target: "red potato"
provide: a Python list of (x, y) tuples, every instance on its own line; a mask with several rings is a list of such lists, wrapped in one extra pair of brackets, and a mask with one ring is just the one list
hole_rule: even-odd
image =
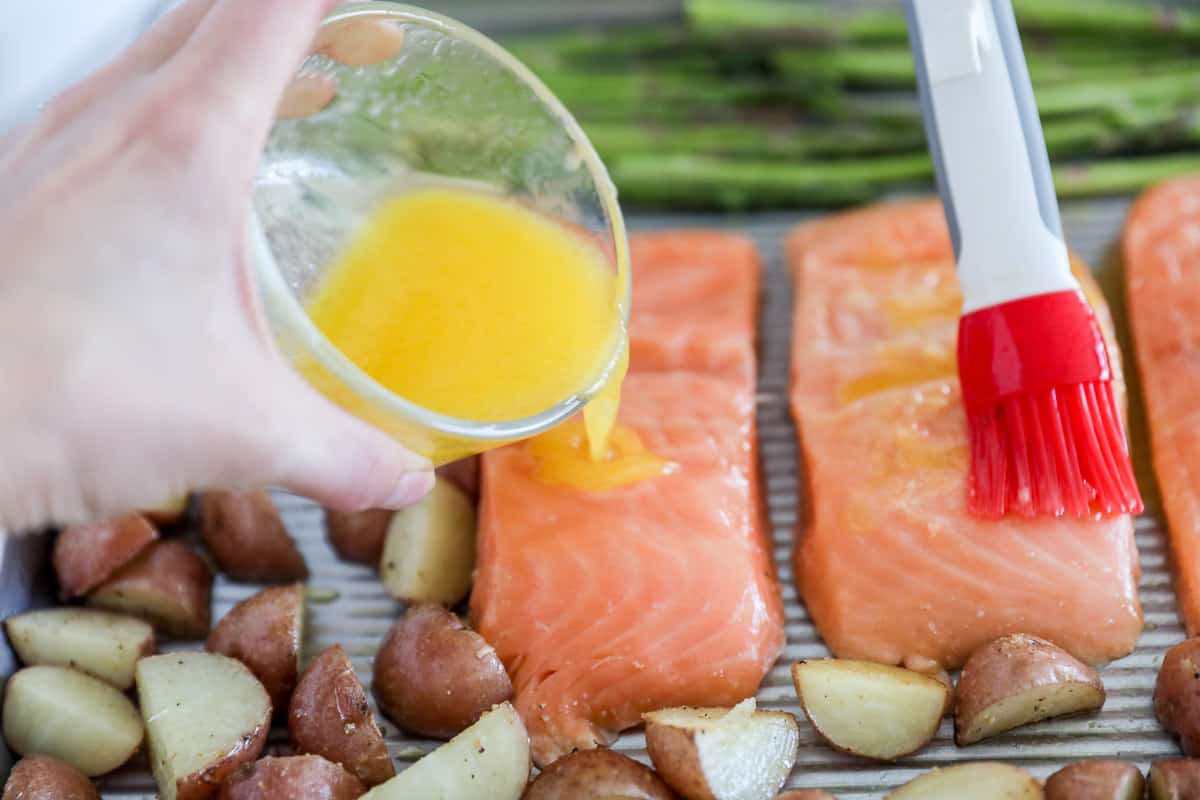
[(203, 495), (200, 506), (201, 529), (204, 542), (222, 570), (232, 579), (243, 581), (287, 581), (302, 580), (308, 576), (307, 565), (288, 532), (270, 496), (265, 491), (209, 491)]
[(213, 576), (203, 559), (186, 544), (178, 540), (163, 540), (155, 543), (87, 597), (88, 605), (141, 617), (169, 635), (181, 639), (198, 639), (207, 636), (211, 623), (211, 597)]
[(476, 722), (487, 710), (513, 697), (512, 684), (494, 649), (477, 633), (464, 625), (457, 616), (437, 604), (414, 605), (392, 626), (375, 659), (372, 688), (383, 713), (404, 730), (430, 738), (449, 739)]
[(1144, 778), (1136, 765), (1127, 762), (1104, 760), (1088, 760), (1073, 763), (1056, 772), (1048, 778), (1044, 786), (1045, 800), (1142, 800), (1144, 792)]
[(388, 529), (395, 512), (384, 509), (371, 509), (359, 512), (340, 512), (324, 509), (328, 540), (338, 556), (348, 561), (377, 567), (380, 561)]
[(405, 37), (404, 29), (393, 21), (373, 19), (353, 18), (324, 26), (319, 33), (314, 44), (314, 51), (346, 65), (358, 66), (375, 64), (392, 58), (402, 49)]
[(285, 90), (277, 107), (275, 117), (280, 120), (292, 120), (306, 118), (324, 109), (333, 100), (337, 93), (337, 84), (331, 76), (312, 72), (302, 72), (294, 77)]
[(1193, 756), (1200, 755), (1200, 638), (1193, 638), (1177, 644), (1167, 650), (1157, 677), (1153, 699), (1156, 716), (1165, 730), (1178, 735), (1184, 755)]
[(298, 800), (357, 800), (365, 791), (363, 784), (339, 765), (313, 754), (287, 757), (267, 757), (242, 767), (223, 783), (216, 800), (282, 800), (289, 797)]
[(480, 461), (478, 456), (472, 456), (445, 465), (437, 469), (437, 475), (451, 482), (473, 500), (478, 497), (479, 486)]
[(47, 665), (69, 667), (101, 679), (118, 689), (125, 690), (132, 687), (136, 662), (142, 657), (152, 654), (156, 648), (153, 626), (141, 619), (88, 608), (65, 607), (33, 610), (9, 618), (4, 622), (9, 639), (22, 663), (26, 665)]
[(187, 492), (155, 508), (141, 511), (142, 515), (154, 525), (160, 527), (167, 527), (177, 525), (184, 521), (187, 515), (190, 497)]
[(158, 538), (158, 531), (142, 515), (132, 514), (93, 524), (66, 528), (58, 534), (53, 545), (52, 561), (63, 599), (70, 599), (87, 594), (132, 560)]
[(100, 796), (92, 782), (83, 774), (66, 762), (49, 756), (33, 755), (20, 759), (13, 768), (4, 786), (2, 800), (100, 800)]
[(1200, 760), (1192, 759), (1172, 759), (1152, 763), (1148, 775), (1148, 790), (1149, 800), (1195, 800), (1200, 797)]
[(553, 762), (538, 775), (522, 796), (522, 800), (608, 800), (612, 798), (631, 798), (635, 800), (677, 800), (678, 796), (653, 770), (628, 757), (604, 748), (573, 752)]
[(382, 734), (374, 718), (369, 701), (345, 652), (340, 645), (333, 645), (321, 653), (308, 667), (300, 677), (291, 700), (288, 717), (288, 735), (296, 752), (316, 754), (340, 764), (369, 787), (382, 783), (394, 775), (395, 771)]
[(302, 642), (304, 611), (304, 586), (297, 583), (263, 590), (235, 605), (214, 627), (207, 640), (206, 650), (232, 657), (244, 663), (259, 680), (267, 691), (276, 714), (284, 715), (297, 680)]

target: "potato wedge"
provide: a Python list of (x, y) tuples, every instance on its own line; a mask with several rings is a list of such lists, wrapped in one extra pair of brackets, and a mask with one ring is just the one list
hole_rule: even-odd
[(835, 796), (825, 790), (815, 789), (804, 789), (802, 790), (793, 790), (785, 792), (777, 796), (774, 800), (838, 800)]
[(180, 639), (199, 639), (207, 635), (211, 622), (211, 597), (213, 576), (203, 559), (186, 544), (178, 540), (157, 541), (132, 562), (124, 567), (87, 597), (86, 604), (98, 608), (131, 614), (144, 619), (168, 635)]
[(154, 508), (141, 511), (142, 515), (154, 525), (158, 527), (168, 527), (177, 525), (185, 521), (190, 501), (189, 493), (184, 493)]
[(1200, 638), (1193, 638), (1177, 644), (1167, 650), (1157, 676), (1153, 699), (1156, 716), (1165, 730), (1178, 736), (1184, 754), (1190, 756), (1200, 755)]
[(402, 49), (405, 37), (404, 28), (390, 21), (359, 18), (354, 18), (323, 27), (314, 44), (315, 51), (343, 64), (357, 66), (375, 64), (392, 58)]
[(936, 768), (919, 776), (886, 795), (884, 800), (1041, 800), (1045, 797), (1040, 783), (1031, 775), (1020, 768), (997, 762), (971, 762), (944, 768)]
[(419, 502), (396, 513), (388, 529), (381, 562), (381, 579), (392, 597), (409, 602), (433, 602), (453, 607), (465, 597), (470, 587), (475, 561), (476, 516), (474, 506), (462, 491), (446, 480), (439, 478), (430, 494)]
[(370, 509), (358, 512), (340, 512), (325, 508), (324, 513), (328, 540), (339, 557), (347, 561), (376, 566), (380, 563), (387, 531), (395, 512), (387, 509)]
[(510, 703), (503, 703), (486, 713), (473, 725), (390, 780), (376, 787), (363, 796), (363, 800), (408, 800), (419, 797), (423, 800), (519, 800), (527, 784), (531, 765), (528, 735), (522, 721)]
[(154, 629), (143, 620), (100, 610), (72, 607), (34, 610), (8, 618), (4, 624), (9, 639), (20, 661), (26, 665), (46, 665), (70, 667), (100, 679), (123, 691), (133, 686), (134, 668), (138, 659), (155, 651)]
[(296, 752), (316, 754), (341, 765), (368, 787), (383, 783), (396, 773), (380, 729), (373, 715), (371, 706), (346, 653), (340, 645), (333, 645), (322, 652), (305, 670), (299, 679), (291, 699), (288, 716), (288, 735)]
[(1195, 800), (1200, 797), (1200, 760), (1192, 759), (1173, 759), (1154, 762), (1151, 765), (1148, 776), (1148, 792), (1149, 800)]
[(626, 756), (604, 748), (573, 752), (553, 762), (539, 774), (529, 786), (522, 800), (609, 800), (613, 798), (633, 798), (637, 800), (677, 800), (678, 796), (652, 769)]
[(289, 581), (302, 580), (308, 576), (308, 568), (294, 541), (288, 532), (274, 503), (265, 491), (208, 491), (202, 497), (200, 504), (201, 531), (204, 542), (223, 572), (235, 581)]
[(898, 667), (845, 659), (815, 659), (796, 662), (792, 669), (793, 682), (802, 708), (818, 734), (836, 750), (878, 760), (895, 760), (918, 750), (930, 741), (937, 731), (950, 699), (950, 688), (939, 679)]
[(992, 641), (976, 649), (965, 662), (955, 693), (955, 740), (958, 745), (965, 746), (1021, 726), (1053, 717), (1097, 709), (1104, 705), (1106, 694), (1098, 673), (1055, 645), (1045, 640), (1023, 634), (1012, 634)]
[(132, 514), (98, 523), (65, 528), (55, 538), (51, 558), (63, 600), (83, 596), (94, 589), (135, 558), (159, 537), (157, 530), (142, 515)]
[(448, 739), (470, 726), (495, 705), (513, 698), (512, 684), (494, 649), (476, 632), (466, 627), (456, 615), (437, 604), (418, 604), (411, 607), (391, 628), (375, 658), (372, 688), (383, 714), (404, 730), (431, 738)]
[(44, 755), (34, 755), (22, 758), (12, 769), (3, 789), (3, 800), (100, 800), (100, 795), (89, 778), (64, 761)]
[(227, 655), (244, 663), (259, 680), (267, 691), (276, 714), (284, 715), (297, 681), (302, 643), (305, 605), (303, 584), (293, 584), (267, 588), (238, 603), (214, 627), (206, 641), (206, 650)]
[(444, 478), (460, 489), (473, 501), (478, 497), (480, 465), (480, 456), (472, 456), (437, 467), (436, 473), (438, 477)]
[(243, 766), (222, 784), (217, 800), (281, 800), (286, 797), (300, 800), (356, 800), (366, 791), (360, 781), (337, 764), (315, 755), (267, 757)]
[(690, 800), (771, 800), (783, 785), (796, 761), (800, 731), (795, 718), (787, 712), (757, 710), (752, 697), (731, 709), (670, 708), (644, 714), (647, 751), (658, 774), (677, 792)]
[(262, 751), (270, 728), (271, 708), (266, 690), (243, 663), (220, 654), (188, 652), (152, 656), (139, 661), (135, 675), (141, 712), (146, 722), (151, 764), (161, 800), (197, 800), (214, 796), (223, 782), (243, 764), (254, 761)]
[(1144, 780), (1141, 772), (1136, 765), (1127, 762), (1104, 760), (1078, 761), (1057, 771), (1047, 779), (1044, 789), (1046, 800), (1142, 800), (1144, 793)]
[(77, 671), (57, 666), (34, 666), (20, 669), (8, 681), (5, 687), (2, 725), (4, 737), (10, 748), (21, 755), (47, 755), (62, 760), (89, 777), (105, 774), (124, 764), (139, 748), (143, 739), (142, 721), (135, 706), (120, 692), (105, 682)]

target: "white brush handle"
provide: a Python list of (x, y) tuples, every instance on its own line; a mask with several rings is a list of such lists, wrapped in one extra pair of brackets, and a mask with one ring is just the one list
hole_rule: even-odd
[(905, 0), (926, 130), (956, 254), (965, 313), (1017, 299), (1080, 287), (1071, 274), (1044, 142), (1010, 0)]

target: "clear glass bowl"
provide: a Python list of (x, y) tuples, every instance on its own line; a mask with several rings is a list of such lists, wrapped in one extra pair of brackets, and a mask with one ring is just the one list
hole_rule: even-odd
[[(591, 237), (629, 287), (628, 243), (614, 188), (592, 145), (566, 109), (528, 69), (494, 42), (461, 23), (419, 8), (387, 2), (361, 2), (342, 5), (325, 21), (297, 80), (334, 81), (337, 93), (322, 109), (297, 119), (279, 119), (273, 127), (257, 174), (251, 228), (251, 256), (269, 327), (283, 353), (312, 384), (337, 403), (439, 464), (541, 432), (575, 414), (603, 385), (627, 348), (628, 295), (622, 305), (618, 346), (603, 371), (573, 395), (531, 417), (501, 422), (478, 422), (441, 415), (397, 396), (358, 368), (323, 335), (305, 312), (305, 302), (348, 239), (380, 201), (426, 182), (475, 186), (510, 197)], [(403, 46), (378, 63), (355, 63), (377, 57), (353, 30), (365, 25), (396, 25), (403, 33)], [(332, 49), (327, 43), (341, 35), (342, 44)]]

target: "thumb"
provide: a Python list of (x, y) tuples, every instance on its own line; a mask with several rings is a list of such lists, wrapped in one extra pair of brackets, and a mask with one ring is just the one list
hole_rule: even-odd
[(318, 393), (288, 368), (277, 370), (274, 412), (280, 446), (270, 482), (312, 499), (333, 510), (354, 511), (376, 508), (397, 509), (416, 502), (433, 488), (434, 474), (431, 464), (390, 437), (346, 412)]

